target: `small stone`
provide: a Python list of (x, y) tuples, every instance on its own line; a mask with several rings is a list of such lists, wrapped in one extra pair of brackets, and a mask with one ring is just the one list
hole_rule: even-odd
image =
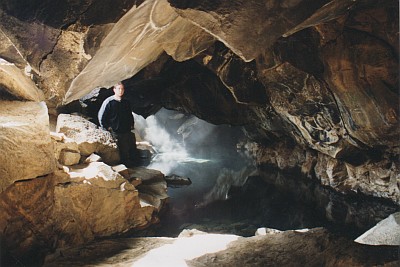
[(50, 132), (50, 137), (54, 140), (59, 142), (63, 141), (63, 140), (65, 137), (66, 136), (62, 133)]
[(264, 228), (258, 228), (255, 233), (255, 236), (264, 236), (268, 234), (277, 234), (282, 232), (282, 231), (275, 229), (271, 228), (267, 228), (263, 227)]
[(78, 164), (80, 160), (81, 156), (80, 154), (74, 151), (62, 150), (59, 157), (59, 161), (61, 164), (69, 166)]
[(177, 174), (171, 174), (173, 175), (166, 176), (165, 179), (167, 183), (168, 187), (178, 187), (187, 186), (192, 184), (192, 180), (191, 182), (190, 178), (176, 175)]
[(255, 236), (262, 236), (266, 235), (266, 228), (258, 228), (255, 233)]

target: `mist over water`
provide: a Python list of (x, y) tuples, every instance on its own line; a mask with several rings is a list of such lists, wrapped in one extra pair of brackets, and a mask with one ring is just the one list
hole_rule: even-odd
[(254, 169), (249, 160), (244, 158), (236, 150), (236, 145), (242, 136), (241, 128), (236, 128), (225, 125), (217, 126), (204, 121), (192, 115), (180, 113), (172, 110), (161, 109), (157, 114), (144, 119), (139, 116), (135, 116), (135, 127), (140, 136), (151, 144), (156, 152), (148, 168), (158, 170), (167, 175), (175, 175), (191, 178), (192, 185), (184, 188), (169, 188), (168, 193), (175, 208), (187, 208), (205, 204), (220, 199), (225, 199), (231, 186), (243, 184), (248, 174)]
[(153, 159), (148, 168), (158, 170), (162, 172), (166, 175), (169, 175), (172, 168), (176, 165), (178, 161), (184, 161), (188, 156), (188, 154), (183, 146), (175, 140), (173, 140), (171, 136), (164, 127), (161, 126), (156, 117), (157, 116), (152, 115), (146, 119), (135, 115), (135, 127), (144, 140), (149, 142), (153, 147), (156, 153)]

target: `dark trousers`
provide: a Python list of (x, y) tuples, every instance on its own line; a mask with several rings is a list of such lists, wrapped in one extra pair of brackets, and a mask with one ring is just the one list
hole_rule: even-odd
[(126, 166), (130, 166), (134, 165), (137, 154), (136, 139), (134, 133), (130, 132), (124, 133), (118, 133), (112, 132), (113, 137), (116, 139), (120, 157), (122, 163), (126, 165)]

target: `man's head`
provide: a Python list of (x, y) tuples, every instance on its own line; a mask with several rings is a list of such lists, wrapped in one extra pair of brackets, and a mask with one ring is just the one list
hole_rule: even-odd
[(124, 90), (124, 85), (120, 82), (116, 84), (113, 87), (114, 94), (117, 99), (121, 99), (124, 94), (125, 88)]

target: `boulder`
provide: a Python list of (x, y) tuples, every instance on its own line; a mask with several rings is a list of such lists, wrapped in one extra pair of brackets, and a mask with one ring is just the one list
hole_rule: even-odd
[(72, 139), (66, 137), (62, 134), (58, 133), (52, 133), (51, 136), (54, 141), (53, 140), (54, 146), (54, 151), (55, 157), (60, 164), (65, 165), (74, 165), (79, 163), (81, 157), (78, 145), (77, 143), (72, 141)]
[(400, 211), (391, 215), (385, 219), (381, 221), (375, 226), (357, 238), (355, 241), (362, 244), (373, 245), (383, 245), (400, 246)]
[(83, 164), (69, 167), (65, 167), (64, 170), (74, 182), (85, 183), (98, 186), (110, 188), (120, 188), (121, 184), (128, 182), (126, 179), (117, 172), (110, 166), (102, 162), (91, 162), (88, 164)]
[(123, 234), (128, 231), (132, 231), (142, 229), (158, 221), (156, 207), (149, 205), (142, 206), (137, 189), (119, 174), (113, 171), (112, 167), (100, 162), (93, 162), (88, 165), (76, 165), (72, 167), (64, 167), (64, 170), (56, 170), (53, 174), (24, 182), (17, 182), (5, 190), (0, 196), (0, 231), (2, 235), (2, 247), (22, 262), (31, 264), (42, 257), (46, 253), (57, 248), (68, 247), (85, 243), (97, 238)]
[(132, 184), (137, 184), (137, 188), (139, 191), (139, 196), (141, 201), (141, 205), (145, 206), (150, 205), (155, 207), (159, 210), (161, 210), (168, 199), (167, 188), (167, 183), (163, 174), (156, 170), (150, 170), (143, 167), (139, 167), (133, 169), (129, 168), (130, 180)]
[(59, 162), (64, 165), (70, 166), (71, 165), (75, 165), (79, 163), (81, 156), (79, 152), (64, 150), (62, 150), (59, 158)]
[(126, 179), (127, 179), (131, 178), (129, 176), (129, 171), (127, 167), (123, 164), (118, 164), (120, 165), (112, 166), (112, 168), (113, 170), (121, 175)]
[(84, 156), (88, 156), (94, 153), (98, 154), (102, 158), (105, 163), (114, 164), (119, 161), (119, 154), (116, 142), (113, 140), (111, 133), (103, 130), (93, 123), (78, 115), (64, 114), (60, 114), (57, 119), (56, 132), (63, 133), (74, 142), (78, 144), (79, 152)]
[(53, 145), (50, 136), (48, 111), (44, 102), (39, 102), (0, 101), (0, 161), (1, 165), (0, 170), (0, 193), (11, 184), (16, 181), (30, 179), (49, 174), (55, 169), (55, 159), (53, 149)]
[(63, 133), (59, 133), (53, 132), (51, 130), (50, 135), (50, 137), (54, 140), (60, 142), (64, 140), (65, 136)]
[(255, 236), (264, 236), (268, 234), (278, 234), (282, 232), (282, 231), (276, 229), (261, 227), (263, 228), (258, 228), (255, 233)]
[(192, 184), (192, 180), (191, 182), (190, 178), (176, 175), (177, 174), (173, 174), (165, 177), (165, 179), (167, 183), (168, 187), (180, 187), (187, 186)]

